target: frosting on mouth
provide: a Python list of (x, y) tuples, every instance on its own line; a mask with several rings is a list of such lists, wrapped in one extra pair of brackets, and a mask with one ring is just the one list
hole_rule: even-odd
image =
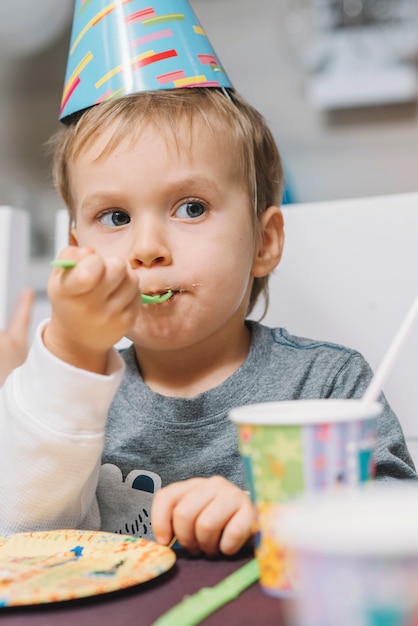
[(167, 291), (163, 293), (151, 295), (147, 294), (141, 294), (141, 301), (143, 304), (147, 304), (160, 303), (164, 302), (171, 298), (173, 296), (174, 292), (170, 290)]

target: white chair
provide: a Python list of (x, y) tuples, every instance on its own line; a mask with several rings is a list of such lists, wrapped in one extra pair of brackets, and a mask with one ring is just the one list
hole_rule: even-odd
[(30, 216), (28, 212), (22, 209), (8, 206), (0, 206), (0, 330), (5, 329), (23, 288), (28, 286), (28, 270), (30, 247)]
[(58, 255), (61, 249), (68, 245), (69, 241), (69, 214), (67, 209), (61, 208), (56, 211), (55, 218), (55, 243), (54, 247), (55, 255)]
[[(30, 269), (30, 276), (32, 283), (36, 290), (37, 296), (32, 314), (29, 337), (32, 340), (39, 323), (45, 319), (50, 317), (51, 312), (50, 305), (46, 292), (48, 279), (51, 269), (49, 262), (51, 259), (44, 259), (40, 262), (32, 263)], [(60, 207), (55, 213), (54, 236), (54, 255), (56, 256), (60, 250), (68, 244), (68, 238), (69, 224), (68, 211)]]
[[(289, 205), (283, 208), (286, 238), (282, 261), (270, 279), (270, 308), (264, 320), (268, 325), (285, 327), (293, 334), (340, 343), (358, 349), (376, 370), (402, 321), (418, 292), (418, 193), (315, 203)], [(411, 454), (418, 466), (418, 328), (414, 328), (384, 387), (384, 391), (402, 424)], [(250, 317), (257, 319), (262, 309), (258, 308)]]

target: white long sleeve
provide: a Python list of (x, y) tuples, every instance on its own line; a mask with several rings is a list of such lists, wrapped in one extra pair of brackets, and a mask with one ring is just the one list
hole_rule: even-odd
[(95, 495), (100, 467), (108, 409), (120, 383), (124, 368), (123, 361), (115, 350), (110, 354), (106, 375), (99, 375), (73, 367), (52, 355), (45, 347), (42, 341), (43, 323), (38, 329), (26, 362), (9, 376), (0, 392), (0, 534), (35, 530), (80, 527), (83, 523), (91, 529), (100, 527), (100, 518)]

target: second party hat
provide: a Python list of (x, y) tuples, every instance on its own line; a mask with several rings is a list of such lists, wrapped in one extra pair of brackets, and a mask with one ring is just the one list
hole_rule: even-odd
[(74, 114), (101, 102), (137, 92), (190, 87), (203, 87), (232, 88), (232, 85), (188, 0), (75, 0), (74, 18), (60, 114), (60, 119), (65, 122)]

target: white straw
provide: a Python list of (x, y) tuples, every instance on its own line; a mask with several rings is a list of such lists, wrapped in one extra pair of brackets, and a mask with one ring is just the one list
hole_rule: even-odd
[(417, 296), (392, 342), (384, 358), (367, 388), (363, 396), (363, 403), (370, 404), (376, 401), (382, 390), (385, 381), (409, 333), (413, 326), (418, 315), (418, 296)]

